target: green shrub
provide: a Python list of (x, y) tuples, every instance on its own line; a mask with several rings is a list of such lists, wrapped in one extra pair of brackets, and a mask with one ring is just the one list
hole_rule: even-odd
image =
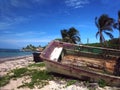
[(106, 84), (105, 80), (101, 79), (100, 79), (98, 83), (100, 87), (105, 87), (106, 85)]
[(1, 87), (9, 83), (10, 78), (7, 74), (6, 76), (0, 77), (0, 87)]
[(46, 65), (43, 63), (33, 63), (35, 64), (31, 64), (27, 67), (44, 67)]
[(78, 81), (74, 80), (68, 80), (67, 83), (66, 87), (74, 84)]
[(13, 77), (20, 77), (25, 75), (25, 73), (29, 70), (26, 68), (18, 68), (20, 69), (15, 69), (11, 72), (14, 74)]

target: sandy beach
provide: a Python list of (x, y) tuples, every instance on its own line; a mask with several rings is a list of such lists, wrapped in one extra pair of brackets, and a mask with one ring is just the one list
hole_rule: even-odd
[(33, 60), (33, 56), (32, 55), (30, 56), (25, 56), (13, 58), (9, 58), (0, 60), (0, 76), (2, 76), (6, 74), (8, 73), (6, 72), (10, 72), (8, 71), (12, 70), (16, 68), (19, 68), (24, 67), (32, 63), (34, 63)]
[[(57, 82), (59, 81), (50, 80), (48, 85), (44, 86), (44, 87), (39, 89), (38, 87), (33, 88), (35, 89), (25, 88), (27, 87), (23, 88), (16, 88), (19, 86), (26, 80), (28, 82), (30, 81), (30, 77), (29, 79), (26, 75), (25, 77), (14, 79), (16, 80), (10, 80), (9, 84), (6, 85), (0, 88), (0, 90), (120, 90), (120, 88), (114, 87), (105, 86), (104, 88), (98, 87), (100, 86), (96, 83), (91, 83), (88, 85), (86, 84), (85, 86), (84, 82), (80, 81), (81, 82), (76, 82), (75, 84), (65, 87), (66, 83), (67, 82), (60, 80), (62, 81)], [(32, 64), (36, 63), (33, 60), (33, 56), (26, 56), (26, 57), (14, 59), (15, 60), (8, 60), (0, 63), (0, 77), (4, 76), (5, 75), (10, 71), (17, 68), (26, 67), (31, 64)], [(44, 67), (43, 69), (45, 69)]]

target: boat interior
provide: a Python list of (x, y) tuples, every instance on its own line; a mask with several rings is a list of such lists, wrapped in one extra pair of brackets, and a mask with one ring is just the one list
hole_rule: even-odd
[(81, 68), (85, 70), (90, 70), (98, 72), (113, 74), (114, 74), (114, 71), (116, 63), (115, 57), (110, 58), (109, 56), (109, 58), (105, 58), (104, 56), (104, 58), (100, 57), (100, 58), (93, 56), (95, 55), (90, 55), (87, 53), (82, 54), (78, 52), (73, 51), (73, 53), (70, 52), (72, 51), (63, 50), (63, 51), (59, 60), (62, 64), (65, 64), (70, 66), (73, 67)]
[(104, 48), (100, 47), (87, 46), (83, 45), (77, 45), (69, 43), (62, 42), (58, 41), (54, 41), (50, 43), (47, 47), (42, 54), (43, 55), (41, 56), (46, 58), (46, 60), (50, 60), (56, 62), (66, 65), (70, 66), (71, 68), (73, 67), (74, 69), (74, 67), (79, 69), (83, 69), (87, 71), (92, 71), (105, 73), (114, 75), (119, 76), (120, 76), (120, 50)]
[(65, 43), (58, 43), (60, 42), (52, 44), (53, 48), (54, 47), (52, 51), (51, 57), (53, 57), (50, 59), (57, 61), (62, 64), (69, 65), (71, 67), (75, 67), (79, 69), (80, 67), (80, 69), (89, 70), (97, 72), (100, 72), (120, 76), (120, 51), (118, 50), (109, 49), (105, 48), (93, 47), (91, 46), (77, 45)]

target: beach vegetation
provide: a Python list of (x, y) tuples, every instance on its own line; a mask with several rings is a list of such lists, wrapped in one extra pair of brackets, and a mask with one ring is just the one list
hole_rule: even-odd
[[(26, 87), (30, 87), (28, 88), (32, 89), (36, 86), (39, 88), (41, 88), (50, 83), (47, 82), (50, 80), (52, 80), (52, 75), (48, 74), (49, 73), (45, 70), (40, 71), (36, 70), (33, 71), (32, 69), (32, 72), (30, 76), (31, 77), (31, 81), (29, 82), (25, 82), (17, 88)], [(31, 71), (31, 70), (30, 69), (30, 71)]]
[(0, 87), (1, 87), (9, 83), (10, 80), (12, 79), (17, 80), (15, 79), (20, 78), (26, 76), (27, 76), (31, 79), (30, 82), (23, 82), (23, 84), (17, 87), (19, 88), (24, 87), (28, 87), (32, 89), (32, 87), (33, 89), (35, 85), (36, 86), (40, 88), (41, 88), (46, 85), (50, 83), (48, 83), (49, 80), (53, 80), (53, 75), (49, 74), (46, 70), (42, 70), (35, 68), (32, 67), (43, 67), (46, 65), (43, 63), (34, 63), (36, 64), (31, 64), (27, 67), (22, 68), (18, 68), (11, 71), (6, 75), (0, 78)]
[[(120, 44), (119, 43), (119, 38), (114, 38), (110, 40), (106, 40), (107, 46), (103, 46), (106, 48), (117, 49), (119, 49)], [(101, 47), (101, 44), (99, 43), (91, 43), (87, 44), (84, 44), (90, 46)]]
[(62, 41), (62, 39), (61, 38), (57, 38), (54, 40)]
[(17, 68), (19, 69), (15, 69), (10, 72), (13, 73), (11, 77), (13, 78), (14, 77), (15, 78), (24, 76), (25, 74), (28, 70), (27, 68)]
[(74, 84), (78, 81), (76, 80), (68, 80), (66, 86), (66, 87)]
[[(66, 76), (62, 76), (58, 74), (50, 73), (45, 69), (38, 69), (38, 67), (44, 68), (43, 67), (46, 65), (43, 62), (41, 63), (42, 62), (38, 63), (31, 64), (27, 67), (21, 68), (17, 68), (11, 71), (6, 75), (2, 77), (0, 77), (0, 87), (4, 86), (10, 82), (10, 80), (15, 80), (19, 78), (24, 78), (24, 81), (22, 81), (22, 85), (21, 85), (16, 88), (22, 88), (27, 87), (31, 89), (35, 88), (36, 87), (40, 89), (41, 88), (49, 84), (49, 81), (53, 80), (58, 82), (63, 81), (64, 81), (66, 85), (64, 86), (67, 87), (76, 83), (77, 82), (79, 82), (79, 80), (75, 79), (70, 79), (69, 77), (67, 78)], [(102, 87), (104, 87), (106, 84), (104, 80), (99, 80), (99, 85)], [(24, 77), (28, 77), (27, 79)]]
[(0, 78), (0, 87), (1, 87), (9, 83), (10, 79), (10, 76), (6, 75), (1, 77)]
[(36, 63), (28, 65), (28, 67), (44, 67), (45, 65), (46, 64), (42, 62), (40, 63)]
[(61, 81), (61, 80), (66, 82), (66, 87), (71, 85), (75, 83), (76, 83), (77, 80), (69, 79), (68, 79), (64, 77), (62, 77), (59, 75), (47, 72), (45, 69), (41, 70), (37, 68), (34, 67), (43, 67), (46, 65), (43, 63), (34, 63), (36, 64), (31, 64), (27, 67), (22, 68), (18, 68), (11, 71), (6, 75), (4, 77), (0, 78), (0, 87), (1, 87), (9, 83), (11, 79), (16, 80), (18, 78), (27, 77), (25, 76), (30, 77), (27, 79), (30, 79), (28, 83), (27, 80), (25, 80), (21, 83), (23, 84), (17, 87), (20, 88), (22, 88), (27, 87), (31, 89), (33, 89), (35, 87), (41, 88), (45, 86), (46, 85), (48, 85), (50, 80)]
[(105, 81), (106, 80), (101, 79), (98, 81), (98, 85), (101, 87), (105, 87), (107, 85)]

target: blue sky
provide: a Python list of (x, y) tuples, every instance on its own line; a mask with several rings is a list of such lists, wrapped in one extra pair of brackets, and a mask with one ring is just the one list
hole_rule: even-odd
[[(99, 42), (99, 39), (96, 39), (95, 35), (98, 29), (97, 29), (95, 25), (94, 20), (96, 16), (98, 17), (103, 14), (107, 14), (111, 17), (117, 19), (117, 13), (120, 8), (120, 0), (0, 0), (0, 48), (20, 48), (25, 46), (29, 44), (32, 44), (36, 46), (41, 45), (43, 46), (48, 44), (48, 42), (57, 38), (61, 38), (60, 30), (65, 29), (69, 29), (70, 27), (74, 27), (78, 30), (79, 30), (82, 43), (86, 43), (88, 37), (90, 43), (97, 42)], [(118, 37), (118, 32), (116, 29), (113, 33), (114, 37)], [(105, 36), (106, 39), (110, 39), (109, 38)]]

